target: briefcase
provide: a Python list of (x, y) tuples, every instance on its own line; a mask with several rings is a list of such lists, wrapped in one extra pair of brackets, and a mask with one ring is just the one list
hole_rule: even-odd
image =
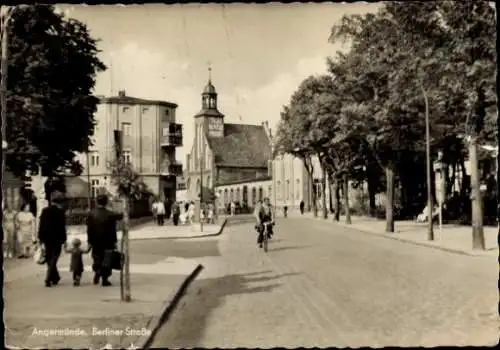
[(122, 270), (123, 266), (124, 256), (124, 254), (119, 251), (115, 250), (107, 250), (106, 249), (104, 258), (103, 265), (113, 270)]

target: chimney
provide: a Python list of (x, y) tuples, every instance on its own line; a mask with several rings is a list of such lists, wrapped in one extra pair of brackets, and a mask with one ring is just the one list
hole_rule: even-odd
[(126, 96), (126, 92), (125, 90), (121, 90), (118, 92), (118, 96), (120, 97), (124, 97)]

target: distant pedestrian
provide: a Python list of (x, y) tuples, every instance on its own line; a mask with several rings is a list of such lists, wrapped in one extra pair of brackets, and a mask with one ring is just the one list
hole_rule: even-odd
[(35, 231), (36, 221), (35, 216), (31, 213), (29, 204), (25, 203), (23, 206), (21, 212), (18, 213), (16, 217), (16, 228), (17, 240), (19, 244), (20, 249), (20, 253), (19, 257), (24, 258), (30, 257), (34, 247), (34, 243), (36, 240), (36, 235)]
[(302, 215), (304, 214), (304, 210), (305, 204), (303, 200), (301, 200), (299, 205), (300, 209), (301, 216)]
[(17, 214), (17, 212), (13, 210), (10, 204), (5, 204), (3, 211), (3, 217), (2, 224), (4, 235), (4, 257), (11, 258), (17, 253), (16, 244), (16, 227), (15, 223)]
[(188, 211), (190, 204), (187, 200), (185, 204), (184, 203), (184, 208), (185, 212), (189, 212)]
[(172, 202), (167, 198), (164, 203), (165, 209), (165, 217), (167, 221), (171, 219), (170, 218), (172, 213)]
[[(192, 201), (189, 205), (187, 213), (187, 224), (193, 224), (195, 220), (195, 206), (193, 202)], [(201, 208), (200, 209), (201, 211)]]
[(212, 203), (211, 202), (208, 206), (207, 213), (207, 217), (209, 225), (214, 223), (214, 207)]
[(153, 213), (154, 211), (156, 217), (156, 221), (159, 226), (163, 226), (164, 222), (165, 214), (165, 207), (163, 201), (157, 199), (153, 205)]
[(70, 270), (73, 276), (73, 286), (79, 286), (80, 284), (81, 278), (84, 271), (83, 254), (89, 253), (91, 249), (90, 244), (87, 249), (83, 250), (81, 247), (81, 240), (77, 238), (74, 238), (69, 249), (65, 243), (64, 248), (65, 252), (71, 254)]
[(176, 202), (175, 201), (172, 205), (172, 218), (174, 226), (178, 226), (180, 214), (180, 207), (178, 203)]
[(87, 243), (91, 246), (93, 263), (94, 276), (93, 283), (97, 285), (102, 278), (102, 286), (110, 286), (109, 278), (112, 272), (110, 267), (105, 262), (105, 255), (117, 249), (117, 221), (122, 219), (124, 215), (115, 213), (107, 209), (108, 199), (107, 195), (99, 195), (96, 200), (97, 204), (97, 208), (93, 210), (89, 216), (87, 223)]
[(231, 216), (234, 216), (236, 211), (236, 205), (234, 201), (231, 201), (230, 206)]
[(58, 284), (61, 278), (57, 268), (58, 259), (59, 259), (63, 245), (67, 239), (66, 218), (64, 209), (66, 200), (65, 195), (59, 191), (53, 191), (50, 196), (50, 202), (49, 206), (43, 209), (40, 218), (38, 233), (38, 239), (45, 251), (45, 255), (47, 267), (47, 271), (45, 281), (45, 286), (50, 287)]
[(283, 208), (283, 213), (285, 218), (287, 218), (288, 208), (288, 206), (285, 201)]

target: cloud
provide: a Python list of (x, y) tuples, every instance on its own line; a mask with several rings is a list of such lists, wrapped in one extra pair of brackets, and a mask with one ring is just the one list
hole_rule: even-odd
[[(201, 108), (201, 92), (206, 81), (206, 67), (193, 68), (190, 62), (181, 62), (171, 59), (165, 54), (152, 50), (145, 49), (135, 42), (129, 42), (117, 50), (102, 55), (101, 59), (108, 66), (108, 70), (98, 76), (95, 93), (105, 95), (116, 95), (119, 90), (124, 90), (130, 96), (171, 101), (179, 105), (177, 112), (177, 120), (184, 125), (184, 146), (178, 149), (177, 157), (181, 162), (185, 162), (185, 155), (190, 151), (194, 134), (194, 116)], [(279, 120), (282, 106), (288, 103), (292, 94), (297, 88), (301, 81), (311, 74), (321, 74), (326, 72), (326, 56), (319, 56), (300, 59), (292, 71), (279, 73), (268, 79), (268, 83), (256, 89), (250, 89), (240, 81), (237, 85), (234, 80), (230, 82), (214, 77), (214, 82), (219, 94), (218, 104), (220, 111), (226, 115), (226, 122), (259, 124), (263, 121), (268, 121), (273, 129)]]

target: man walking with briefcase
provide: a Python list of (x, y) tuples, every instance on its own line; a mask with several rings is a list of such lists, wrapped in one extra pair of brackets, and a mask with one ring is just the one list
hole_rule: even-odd
[(93, 283), (97, 285), (102, 278), (102, 286), (110, 286), (109, 278), (112, 271), (111, 260), (113, 253), (117, 248), (117, 228), (116, 230), (117, 221), (122, 219), (124, 215), (115, 213), (107, 209), (108, 199), (107, 195), (99, 195), (96, 201), (97, 207), (90, 214), (87, 223), (87, 240), (92, 249), (92, 253), (94, 276)]

